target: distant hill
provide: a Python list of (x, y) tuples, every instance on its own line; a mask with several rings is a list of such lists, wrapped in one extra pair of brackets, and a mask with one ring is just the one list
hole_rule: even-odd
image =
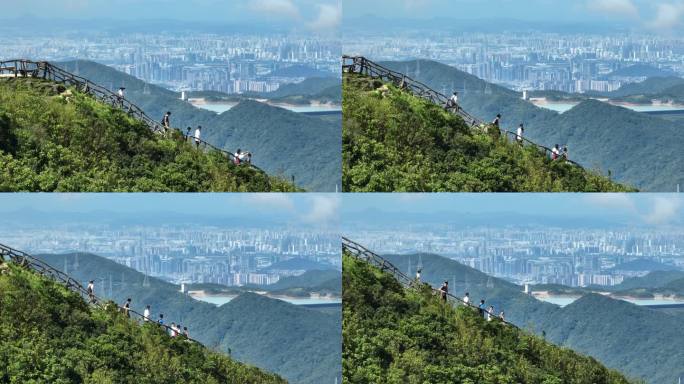
[(674, 75), (673, 71), (664, 69), (660, 69), (651, 65), (645, 64), (637, 64), (631, 66), (625, 67), (614, 71), (604, 76), (604, 78), (629, 77), (666, 77)]
[[(492, 120), (497, 113), (503, 114), (502, 125), (508, 130), (514, 130), (520, 122), (525, 123), (527, 136), (534, 141), (551, 148), (555, 144), (568, 144), (571, 158), (587, 167), (600, 169), (603, 174), (611, 172), (614, 180), (650, 192), (667, 192), (675, 190), (677, 183), (683, 183), (682, 163), (678, 161), (679, 143), (683, 142), (684, 131), (678, 125), (655, 116), (646, 115), (593, 100), (588, 100), (563, 114), (537, 107), (521, 98), (521, 94), (486, 82), (445, 64), (424, 60), (401, 62), (384, 62), (385, 66), (413, 77), (438, 91), (449, 93), (453, 89), (459, 90), (461, 103), (464, 109), (486, 121)], [(655, 87), (655, 81), (646, 85)]]
[(151, 132), (148, 126), (123, 112), (80, 92), (46, 80), (30, 78), (0, 79), (0, 191), (59, 192), (196, 192), (219, 191), (292, 191), (296, 189), (288, 181), (270, 176), (245, 166), (236, 166), (221, 152), (199, 150), (177, 133), (162, 135)]
[[(459, 117), (445, 111), (441, 107), (392, 86), (385, 86), (381, 81), (354, 74), (345, 74), (343, 86), (343, 190), (351, 192), (468, 192), (617, 191), (630, 189), (592, 172), (562, 161), (552, 161), (535, 147), (523, 147), (511, 141), (471, 128)], [(477, 82), (472, 77), (466, 77), (470, 81)], [(421, 73), (427, 72), (423, 65)], [(506, 91), (502, 89), (500, 94), (505, 95)]]
[(639, 259), (617, 265), (613, 268), (614, 270), (633, 271), (681, 271), (677, 267), (670, 265), (663, 264), (649, 259)]
[(295, 176), (295, 184), (307, 187), (313, 191), (334, 191), (340, 183), (341, 156), (340, 152), (341, 140), (340, 126), (320, 119), (269, 106), (255, 101), (244, 101), (231, 109), (215, 117), (210, 126), (222, 128), (206, 130), (206, 139), (218, 146), (234, 152), (239, 148), (251, 151), (254, 156), (254, 163), (267, 169), (274, 175)]
[(245, 101), (224, 114), (218, 115), (213, 112), (197, 108), (186, 102), (180, 100), (180, 94), (145, 82), (101, 64), (88, 61), (75, 61), (58, 64), (63, 68), (104, 86), (113, 88), (126, 87), (126, 97), (146, 111), (151, 117), (161, 119), (166, 110), (172, 112), (171, 121), (173, 125), (180, 128), (202, 126), (204, 137), (213, 144), (233, 152), (239, 148), (253, 152), (253, 163), (273, 175), (281, 175), (289, 180), (293, 174), (297, 185), (311, 191), (332, 192), (340, 183), (340, 126), (323, 120), (251, 101)]
[(341, 103), (341, 79), (334, 77), (311, 77), (299, 83), (282, 85), (277, 91), (263, 94), (261, 95), (267, 98), (281, 98), (291, 96), (311, 96), (316, 95), (331, 87), (336, 87), (340, 94), (339, 100)]
[(302, 78), (323, 77), (335, 77), (334, 73), (326, 71), (322, 71), (308, 65), (291, 65), (293, 66), (283, 67), (278, 69), (270, 73), (269, 76), (276, 77), (289, 77), (293, 78), (298, 77)]
[[(545, 332), (548, 340), (596, 358), (609, 367), (620, 370), (631, 377), (638, 377), (650, 384), (674, 382), (679, 375), (684, 375), (684, 369), (680, 363), (684, 358), (684, 350), (678, 347), (684, 342), (684, 336), (680, 330), (684, 328), (684, 318), (638, 306), (622, 301), (592, 294), (564, 308), (540, 301), (523, 293), (523, 288), (511, 283), (488, 275), (441, 256), (429, 254), (416, 255), (382, 255), (403, 271), (408, 272), (410, 257), (413, 274), (421, 257), (423, 266), (422, 280), (438, 287), (445, 280), (449, 280), (450, 292), (459, 297), (468, 291), (473, 301), (485, 298), (488, 305), (494, 305), (496, 311), (505, 310), (506, 318), (521, 327), (532, 330), (538, 334)], [(668, 278), (663, 286), (671, 283), (674, 290), (681, 284), (684, 289), (684, 277), (680, 280)], [(653, 272), (653, 281), (660, 275), (675, 272)], [(656, 364), (641, 364), (644, 360), (660, 361)]]
[(662, 92), (668, 88), (678, 85), (684, 84), (684, 78), (672, 76), (667, 77), (651, 77), (642, 82), (625, 84), (617, 90), (606, 94), (607, 96), (614, 97), (621, 97), (633, 95), (644, 95)]
[[(283, 376), (291, 383), (316, 384), (323, 381), (332, 383), (341, 370), (339, 358), (340, 334), (340, 318), (335, 316), (252, 294), (245, 294), (220, 307), (195, 300), (179, 292), (180, 287), (152, 277), (148, 278), (149, 287), (145, 287), (145, 276), (141, 273), (101, 257), (90, 254), (69, 254), (65, 255), (38, 255), (41, 259), (56, 267), (66, 271), (75, 278), (85, 283), (94, 278), (98, 295), (110, 298), (121, 304), (128, 296), (133, 299), (132, 308), (142, 313), (145, 305), (151, 305), (155, 318), (162, 311), (167, 322), (176, 321), (188, 326), (191, 336), (208, 346), (226, 352), (231, 351), (233, 357)], [(112, 280), (112, 295), (108, 293), (110, 276)]]
[(515, 328), (501, 324), (497, 321), (487, 322), (474, 310), (461, 306), (457, 308), (442, 304), (429, 288), (413, 291), (406, 290), (391, 276), (345, 254), (343, 273), (344, 291), (343, 328), (344, 340), (343, 351), (344, 381), (350, 383), (384, 383), (388, 382), (429, 383), (558, 383), (572, 382), (578, 384), (611, 383), (630, 383), (625, 377), (602, 366), (596, 361), (565, 348), (560, 348)]
[(652, 272), (642, 277), (637, 277), (625, 279), (622, 283), (613, 287), (614, 290), (626, 290), (636, 288), (660, 288), (675, 280), (684, 279), (684, 271), (655, 271), (657, 272)]
[(285, 383), (283, 379), (237, 362), (225, 356), (183, 339), (169, 337), (165, 330), (151, 324), (142, 325), (125, 317), (116, 309), (106, 310), (89, 307), (79, 295), (52, 281), (33, 272), (0, 262), (0, 335), (0, 379), (4, 382), (66, 383), (87, 382), (95, 383), (128, 382), (143, 382), (153, 384), (162, 384), (181, 381), (188, 383), (237, 383), (252, 384)]

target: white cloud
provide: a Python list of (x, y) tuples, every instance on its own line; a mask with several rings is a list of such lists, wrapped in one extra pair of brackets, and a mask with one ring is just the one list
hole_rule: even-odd
[(668, 224), (677, 218), (682, 207), (682, 199), (678, 196), (666, 197), (668, 196), (657, 196), (653, 198), (651, 211), (644, 215), (644, 219), (648, 224), (659, 225)]
[(268, 14), (287, 17), (293, 19), (299, 19), (301, 15), (299, 10), (292, 0), (250, 0), (250, 8), (255, 11)]
[(684, 1), (677, 1), (679, 2), (659, 3), (657, 7), (655, 19), (648, 23), (647, 26), (652, 29), (661, 30), (670, 30), (680, 26), (683, 24), (684, 12)]
[(589, 0), (587, 6), (592, 11), (609, 15), (637, 19), (639, 18), (639, 11), (635, 4), (630, 0)]
[(318, 5), (318, 14), (315, 20), (309, 23), (309, 27), (314, 30), (319, 31), (336, 29), (340, 26), (342, 18), (342, 7), (340, 3), (335, 5), (331, 4), (322, 4)]
[(339, 217), (340, 198), (337, 196), (332, 195), (332, 196), (319, 195), (311, 197), (311, 208), (309, 212), (304, 215), (303, 220), (311, 224), (323, 226), (327, 226), (338, 221)]
[(294, 203), (289, 195), (280, 193), (252, 193), (243, 195), (246, 200), (246, 203), (252, 205), (258, 209), (265, 209), (267, 210), (278, 209), (286, 211), (294, 211), (295, 207)]

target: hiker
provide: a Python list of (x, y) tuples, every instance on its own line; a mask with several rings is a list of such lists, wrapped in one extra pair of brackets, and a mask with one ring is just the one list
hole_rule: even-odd
[(183, 335), (187, 338), (189, 339), (190, 338), (189, 336), (189, 332), (187, 327), (183, 327)]
[(447, 102), (446, 107), (447, 110), (452, 109), (454, 109), (457, 113), (459, 109), (458, 100), (458, 92), (453, 92), (452, 96), (451, 96)]
[(471, 305), (470, 304), (470, 301), (469, 292), (466, 292), (464, 297), (463, 300), (464, 304), (467, 306)]
[(493, 312), (494, 314), (494, 308), (495, 307), (491, 306), (487, 309), (486, 318), (487, 316), (487, 321), (492, 321), (493, 317), (494, 317)]
[(483, 299), (482, 298), (478, 306), (478, 312), (481, 317), (484, 317), (485, 309), (485, 300)]
[(441, 299), (445, 302), (447, 301), (448, 291), (448, 281), (445, 281), (439, 290), (440, 292)]
[(159, 317), (159, 319), (157, 323), (160, 325), (164, 325), (164, 318), (163, 320), (164, 315), (162, 314), (160, 314)]
[(523, 144), (524, 126), (521, 122), (517, 130), (516, 138), (517, 142), (521, 145)]
[(129, 318), (130, 318), (130, 310), (131, 298), (128, 298), (125, 303), (123, 307), (124, 314)]
[(125, 88), (124, 87), (120, 87), (117, 93), (118, 100), (120, 104), (120, 105), (123, 109), (124, 96), (124, 92)]
[(416, 272), (416, 281), (420, 283), (421, 279), (421, 275), (422, 269), (420, 268), (418, 268)]
[(500, 126), (501, 114), (497, 114), (496, 117), (492, 123), (492, 125), (496, 127), (497, 129), (501, 127)]
[(501, 311), (499, 315), (499, 319), (503, 322), (505, 323), (505, 315), (504, 311)]
[(176, 335), (176, 326), (175, 322), (172, 322), (170, 329), (169, 328), (169, 333), (171, 337), (175, 337)]
[(240, 165), (242, 161), (243, 155), (241, 149), (238, 149), (236, 153), (235, 153), (233, 157), (234, 163), (236, 165)]
[(190, 137), (192, 128), (191, 127), (187, 127), (187, 132), (186, 130), (185, 138), (186, 140)]
[(94, 281), (92, 280), (88, 282), (87, 289), (87, 290), (90, 302), (93, 303), (95, 302), (94, 295)]
[(170, 127), (170, 118), (171, 112), (169, 111), (167, 111), (165, 115), (163, 117), (161, 122), (163, 127), (165, 131), (169, 129)]
[(560, 151), (559, 144), (556, 144), (552, 150), (552, 160), (554, 160), (554, 161), (558, 159), (560, 155)]
[(563, 148), (562, 152), (562, 156), (564, 159), (564, 160), (568, 161), (569, 159), (568, 148), (566, 144)]
[(200, 136), (201, 138), (201, 126), (198, 126), (194, 134), (194, 139), (197, 147), (198, 149), (201, 142)]
[(150, 305), (147, 305), (144, 311), (143, 315), (143, 319), (145, 322), (149, 322), (150, 320)]

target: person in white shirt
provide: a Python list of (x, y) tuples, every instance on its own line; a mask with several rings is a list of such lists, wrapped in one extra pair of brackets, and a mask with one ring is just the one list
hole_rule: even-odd
[(201, 126), (198, 126), (196, 130), (195, 129), (194, 139), (197, 147), (199, 147), (199, 146), (201, 142)]
[(454, 92), (450, 98), (447, 103), (447, 109), (453, 108), (453, 110), (454, 108), (457, 112), (459, 108), (458, 101), (458, 92)]
[(518, 128), (517, 131), (516, 139), (518, 143), (522, 145), (523, 142), (524, 128), (523, 124), (521, 123)]
[(419, 283), (421, 280), (421, 275), (422, 269), (417, 269), (416, 274), (416, 279)]
[(464, 304), (469, 305), (470, 303), (470, 301), (469, 292), (466, 292), (464, 297), (463, 300)]
[(87, 286), (87, 290), (89, 297), (90, 302), (92, 303), (95, 301), (94, 290), (94, 281), (90, 280)]
[(560, 149), (558, 144), (556, 144), (552, 150), (552, 160), (556, 160), (559, 158), (560, 154)]
[(143, 316), (144, 318), (142, 319), (146, 322), (150, 321), (150, 317), (151, 313), (150, 309), (150, 305), (147, 305), (144, 311)]
[(119, 104), (120, 102), (121, 107), (123, 107), (124, 96), (124, 92), (125, 88), (124, 87), (120, 87), (117, 93)]
[(492, 321), (492, 320), (494, 316), (494, 307), (492, 306), (490, 306), (487, 311), (486, 315), (487, 319), (487, 321)]

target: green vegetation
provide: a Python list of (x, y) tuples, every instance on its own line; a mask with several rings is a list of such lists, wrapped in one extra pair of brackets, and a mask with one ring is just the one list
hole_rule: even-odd
[(180, 99), (180, 94), (143, 81), (104, 65), (87, 61), (74, 61), (58, 64), (63, 68), (104, 86), (114, 89), (120, 86), (126, 87), (126, 97), (141, 108), (153, 119), (160, 120), (166, 111), (172, 111), (171, 124), (185, 131), (186, 127), (203, 126), (202, 136), (219, 148), (233, 152), (239, 148), (253, 153), (253, 163), (270, 174), (290, 181), (294, 175), (296, 185), (309, 191), (332, 192), (339, 188), (341, 175), (341, 135), (340, 124), (321, 118), (302, 114), (250, 100), (244, 100), (230, 110), (221, 114), (198, 108)]
[[(597, 359), (607, 366), (634, 377), (640, 378), (651, 384), (675, 382), (678, 377), (684, 374), (684, 367), (680, 364), (684, 359), (684, 350), (680, 347), (684, 341), (684, 319), (679, 312), (672, 315), (665, 311), (652, 309), (594, 294), (589, 294), (567, 306), (562, 308), (552, 304), (543, 302), (523, 293), (523, 287), (490, 276), (445, 257), (432, 254), (422, 254), (423, 271), (422, 276), (424, 281), (436, 286), (448, 278), (451, 293), (461, 296), (467, 291), (473, 300), (486, 299), (487, 304), (495, 307), (496, 311), (505, 310), (506, 319), (541, 336), (545, 331), (547, 339), (557, 345), (564, 346)], [(645, 277), (626, 280), (622, 288), (644, 286), (662, 287), (671, 283), (670, 287), (675, 288), (678, 283), (684, 283), (682, 272), (655, 272)], [(415, 264), (419, 259), (419, 255), (382, 255), (396, 266), (407, 267), (407, 259), (411, 259), (415, 270)], [(647, 364), (643, 361), (658, 361), (658, 364)]]
[(474, 311), (464, 307), (455, 308), (442, 304), (426, 285), (421, 291), (405, 290), (393, 277), (349, 256), (343, 255), (343, 340), (343, 373), (345, 381), (349, 383), (532, 383), (585, 383), (589, 384), (608, 383), (626, 383), (630, 382), (618, 373), (602, 366), (593, 359), (579, 355), (573, 351), (551, 345), (543, 340), (496, 321), (488, 323)]
[(16, 266), (0, 264), (0, 368), (0, 383), (52, 383), (56, 384), (79, 383), (107, 384), (112, 383), (216, 383), (253, 384), (286, 383), (283, 379), (237, 362), (182, 338), (170, 338), (163, 329), (152, 324), (141, 325), (125, 317), (112, 305), (110, 310), (91, 309), (80, 296), (53, 282)]
[[(179, 292), (181, 287), (149, 276), (146, 287), (144, 274), (96, 255), (82, 253), (61, 255), (37, 255), (40, 259), (63, 270), (83, 284), (96, 277), (96, 293), (100, 296), (121, 303), (128, 297), (132, 298), (132, 308), (140, 313), (150, 304), (155, 320), (161, 312), (168, 321), (177, 321), (188, 327), (191, 337), (214, 349), (230, 354), (232, 358), (278, 374), (292, 383), (307, 384), (330, 383), (341, 375), (340, 351), (341, 337), (341, 320), (338, 314), (330, 314), (250, 293), (243, 293), (226, 304), (219, 306), (195, 300)], [(109, 293), (110, 277), (112, 289)]]
[(476, 116), (491, 121), (497, 113), (503, 114), (502, 127), (513, 132), (519, 123), (525, 123), (527, 138), (548, 147), (558, 144), (568, 146), (570, 158), (589, 168), (600, 169), (602, 174), (611, 174), (613, 180), (650, 192), (670, 192), (676, 190), (677, 183), (684, 185), (684, 162), (679, 161), (680, 143), (684, 142), (684, 131), (678, 123), (593, 100), (585, 102), (562, 114), (536, 106), (521, 99), (520, 93), (486, 82), (450, 66), (433, 61), (422, 60), (416, 61), (381, 63), (389, 68), (409, 75), (436, 90), (442, 90), (446, 87), (454, 87), (461, 91), (460, 100), (464, 109)]
[(294, 187), (283, 180), (271, 177), (248, 167), (236, 166), (219, 151), (205, 152), (196, 148), (176, 132), (163, 136), (152, 133), (146, 125), (78, 91), (38, 79), (20, 79), (0, 80), (0, 191), (83, 191), (130, 192), (134, 191), (187, 192), (214, 191), (294, 191)]
[(504, 138), (470, 129), (460, 118), (446, 112), (440, 107), (376, 80), (357, 75), (345, 75), (343, 86), (344, 99), (343, 134), (343, 190), (351, 192), (411, 191), (430, 192), (459, 191), (476, 192), (494, 191), (498, 192), (519, 191), (564, 191), (587, 192), (626, 191), (630, 188), (612, 182), (596, 173), (588, 171), (562, 161), (552, 161), (534, 147), (523, 147)]

